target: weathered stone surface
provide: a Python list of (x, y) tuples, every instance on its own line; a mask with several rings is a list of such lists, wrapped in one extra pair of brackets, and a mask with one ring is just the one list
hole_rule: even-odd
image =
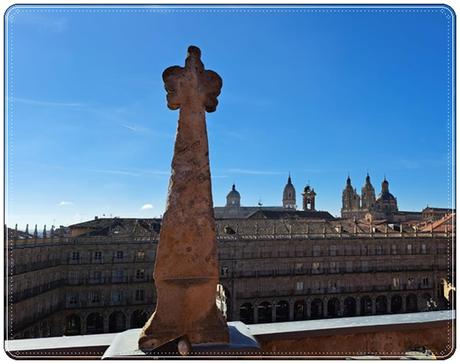
[(166, 211), (162, 223), (154, 273), (157, 296), (156, 310), (143, 328), (139, 341), (139, 349), (153, 349), (179, 337), (186, 336), (192, 344), (203, 343), (228, 342), (228, 332), (226, 323), (216, 306), (216, 289), (219, 277), (216, 234), (212, 198), (205, 111), (211, 112), (215, 111), (222, 84), (221, 78), (213, 71), (205, 70), (200, 58), (200, 50), (196, 47), (190, 46), (184, 67), (174, 66), (164, 70), (163, 78), (167, 92), (168, 107), (174, 110), (180, 108)]

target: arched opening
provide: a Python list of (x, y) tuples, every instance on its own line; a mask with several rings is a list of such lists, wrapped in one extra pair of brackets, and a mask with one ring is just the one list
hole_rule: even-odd
[(402, 300), (401, 296), (397, 295), (393, 295), (391, 299), (391, 313), (401, 313), (402, 311)]
[(328, 301), (327, 308), (327, 313), (328, 317), (337, 317), (339, 316), (340, 308), (340, 303), (338, 299), (336, 298), (332, 298)]
[(271, 313), (272, 309), (272, 305), (268, 302), (262, 302), (258, 307), (258, 322), (261, 323), (270, 323), (272, 320)]
[(103, 333), (104, 328), (103, 327), (103, 318), (101, 314), (97, 313), (91, 313), (87, 318), (86, 320), (87, 330), (86, 334), (96, 334)]
[(409, 294), (406, 298), (406, 312), (416, 312), (418, 311), (418, 307), (417, 296), (414, 294)]
[(133, 328), (140, 328), (144, 326), (148, 319), (147, 313), (141, 310), (137, 310), (133, 312), (131, 316), (131, 323), (130, 327)]
[(323, 316), (323, 302), (319, 299), (314, 299), (311, 303), (311, 318), (313, 319), (322, 318)]
[(376, 299), (376, 314), (386, 314), (387, 312), (387, 298), (384, 296), (378, 296)]
[(64, 335), (67, 336), (77, 335), (81, 335), (81, 321), (79, 316), (77, 315), (71, 315), (66, 317), (65, 322), (65, 326)]
[(371, 315), (372, 313), (372, 300), (369, 296), (365, 296), (361, 298), (361, 310), (360, 314), (363, 315)]
[(306, 306), (305, 301), (301, 300), (294, 302), (294, 320), (304, 320), (306, 317)]
[(114, 311), (109, 317), (109, 332), (111, 333), (124, 331), (126, 328), (126, 318), (124, 314), (123, 313), (119, 311)]
[(351, 297), (347, 297), (344, 301), (344, 316), (355, 316), (356, 314), (356, 303), (355, 299)]
[(253, 305), (250, 303), (245, 303), (240, 306), (240, 321), (241, 321), (246, 324), (253, 324), (254, 322), (254, 314)]
[(276, 305), (276, 322), (280, 322), (289, 321), (289, 303), (286, 301), (279, 301)]

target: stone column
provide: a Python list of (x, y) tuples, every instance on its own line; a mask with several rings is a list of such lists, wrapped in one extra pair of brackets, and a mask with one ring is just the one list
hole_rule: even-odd
[(376, 302), (375, 297), (371, 297), (372, 307), (372, 315), (375, 315), (376, 313)]
[(205, 114), (216, 110), (218, 97), (222, 86), (222, 80), (217, 73), (205, 69), (200, 59), (201, 55), (199, 48), (191, 46), (188, 51), (185, 67), (173, 66), (164, 71), (163, 78), (167, 94), (168, 107), (173, 110), (180, 109), (168, 195), (166, 210), (163, 216), (154, 272), (154, 277), (157, 293), (157, 303), (156, 310), (143, 328), (139, 341), (139, 349), (151, 350), (178, 338), (186, 338), (191, 344), (206, 343), (225, 343), (229, 341), (227, 324), (216, 307), (216, 290), (219, 279), (217, 244), (211, 186), (208, 143)]
[(311, 302), (310, 300), (306, 300), (306, 317), (304, 318), (309, 319), (311, 318)]
[(109, 314), (107, 312), (103, 312), (102, 314), (101, 312), (103, 319), (103, 331), (104, 333), (108, 333), (109, 331)]
[(289, 321), (294, 321), (294, 304), (296, 303), (292, 302), (289, 302)]
[(87, 326), (86, 315), (82, 315), (80, 318), (81, 332), (82, 335), (86, 335), (87, 333)]

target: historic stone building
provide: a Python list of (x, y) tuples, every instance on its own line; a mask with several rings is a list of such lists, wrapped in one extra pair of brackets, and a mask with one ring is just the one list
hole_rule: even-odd
[(345, 187), (342, 194), (342, 203), (341, 214), (342, 218), (376, 220), (385, 220), (389, 222), (405, 222), (426, 220), (428, 215), (439, 218), (451, 210), (431, 208), (420, 212), (416, 211), (399, 211), (396, 197), (390, 193), (388, 180), (386, 178), (382, 181), (380, 194), (376, 197), (375, 190), (371, 182), (369, 174), (367, 174), (364, 185), (361, 190), (361, 196), (357, 193), (356, 188), (353, 188), (350, 177), (348, 176)]
[[(435, 230), (416, 231), (411, 225), (377, 224), (335, 218), (313, 211), (286, 211), (260, 210), (246, 218), (220, 219), (216, 221), (218, 235), (221, 277), (221, 283), (224, 287), (227, 319), (250, 323), (409, 312), (444, 308), (448, 305), (442, 295), (441, 279), (451, 280), (451, 260), (453, 229), (444, 229), (437, 225)], [(154, 309), (155, 293), (152, 275), (160, 221), (156, 219), (97, 218), (91, 221), (73, 225), (64, 233), (53, 233), (41, 238), (36, 235), (15, 234), (14, 230), (9, 231), (7, 257), (8, 289), (7, 332), (9, 338), (37, 337), (115, 332), (141, 326)]]
[[(235, 183), (226, 198), (226, 205), (222, 207), (214, 207), (216, 219), (237, 218), (247, 218), (259, 211), (276, 211), (280, 212), (295, 211), (300, 212), (301, 210), (297, 210), (296, 197), (296, 191), (289, 174), (287, 182), (283, 190), (282, 196), (281, 205), (277, 206), (244, 206), (241, 202), (241, 194), (236, 189)], [(316, 193), (310, 185), (306, 185), (302, 193), (302, 205), (303, 211), (307, 211), (310, 212), (309, 216), (322, 216), (326, 215), (331, 218), (334, 218), (328, 212), (316, 210), (315, 203)]]

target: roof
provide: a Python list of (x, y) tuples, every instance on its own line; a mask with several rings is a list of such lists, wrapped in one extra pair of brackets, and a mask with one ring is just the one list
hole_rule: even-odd
[(92, 236), (126, 235), (133, 234), (137, 234), (142, 235), (154, 233), (158, 233), (160, 229), (161, 219), (153, 218), (148, 219), (142, 218), (100, 218), (68, 226), (73, 230), (81, 229), (86, 230), (79, 235)]
[(267, 210), (261, 209), (254, 212), (246, 218), (251, 219), (257, 218), (268, 219), (309, 219), (332, 220), (336, 219), (328, 212), (324, 211), (314, 211), (292, 210), (287, 209), (279, 210)]

